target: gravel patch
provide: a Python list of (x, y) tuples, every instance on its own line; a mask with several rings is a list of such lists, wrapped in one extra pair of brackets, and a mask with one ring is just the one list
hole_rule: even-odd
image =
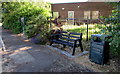
[(61, 58), (62, 59), (59, 59), (55, 61), (54, 61), (53, 65), (50, 66), (50, 67), (40, 71), (45, 72), (94, 72), (94, 71), (82, 66), (81, 65), (71, 61), (70, 60)]
[[(65, 47), (67, 48), (63, 48), (63, 45), (59, 44), (54, 44), (51, 46), (62, 50), (70, 54), (72, 54), (73, 50), (73, 48), (68, 46)], [(79, 55), (81, 52), (82, 54), (80, 47), (76, 47), (75, 54), (74, 56)]]

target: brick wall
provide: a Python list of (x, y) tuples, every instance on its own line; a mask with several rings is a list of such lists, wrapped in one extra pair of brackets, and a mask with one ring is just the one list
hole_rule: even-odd
[[(84, 11), (99, 11), (99, 15), (102, 16), (107, 16), (111, 15), (112, 7), (110, 4), (102, 2), (82, 2), (80, 3), (68, 3), (54, 4), (50, 5), (52, 6), (52, 11), (55, 12), (59, 12), (59, 15), (63, 17), (61, 18), (68, 18), (68, 11), (74, 11), (74, 18), (84, 19)], [(64, 10), (61, 9), (64, 8)], [(78, 7), (79, 5), (79, 9)], [(91, 15), (92, 17), (92, 14)]]

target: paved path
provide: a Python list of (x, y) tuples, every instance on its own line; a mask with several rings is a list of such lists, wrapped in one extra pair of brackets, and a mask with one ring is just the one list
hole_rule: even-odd
[(8, 51), (4, 52), (3, 55), (3, 72), (91, 72), (92, 70), (86, 68), (78, 64), (73, 62), (63, 55), (59, 54), (54, 51), (43, 45), (37, 45), (30, 42), (21, 37), (21, 35), (17, 35), (13, 34), (9, 31), (7, 30), (3, 30), (2, 33), (3, 34), (2, 37), (5, 44), (6, 48)]

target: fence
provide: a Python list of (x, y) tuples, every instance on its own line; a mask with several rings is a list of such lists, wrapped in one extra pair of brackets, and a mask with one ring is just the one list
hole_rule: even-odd
[(103, 24), (98, 20), (80, 20), (80, 22), (78, 22), (74, 21), (74, 24), (70, 24), (70, 26), (67, 20), (66, 23), (68, 24), (65, 25), (64, 23), (62, 28), (64, 28), (62, 29), (70, 32), (80, 33), (83, 33), (83, 39), (88, 41), (91, 37), (92, 34), (102, 34), (101, 31), (102, 28), (105, 27), (104, 24)]

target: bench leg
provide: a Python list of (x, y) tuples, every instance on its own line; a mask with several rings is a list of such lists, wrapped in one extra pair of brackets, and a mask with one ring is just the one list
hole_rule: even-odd
[(72, 55), (76, 54), (75, 53), (75, 47), (74, 45)]
[(80, 43), (80, 47), (82, 52), (83, 52), (83, 49), (81, 41)]
[(76, 42), (75, 40), (73, 48), (73, 52), (72, 55), (74, 55), (75, 54)]
[(54, 42), (50, 42), (50, 47), (53, 43)]
[(65, 46), (67, 45), (63, 45), (63, 48), (67, 47)]

